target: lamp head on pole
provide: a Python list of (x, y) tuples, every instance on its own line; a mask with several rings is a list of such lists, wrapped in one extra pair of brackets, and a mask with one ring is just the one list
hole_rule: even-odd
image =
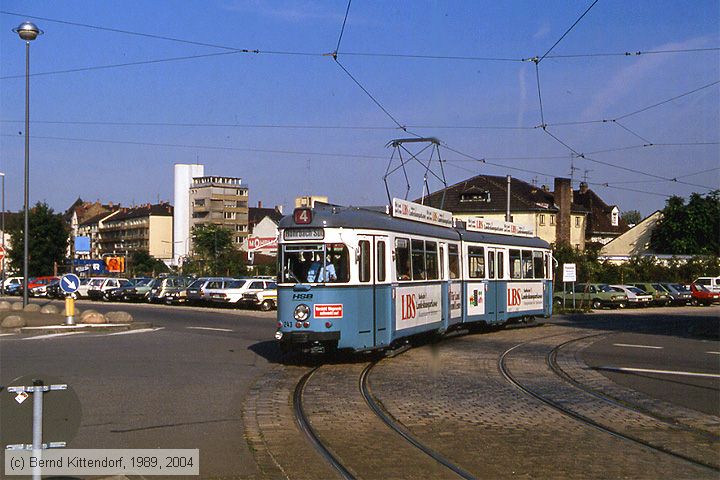
[(22, 40), (29, 41), (35, 40), (38, 36), (45, 33), (37, 27), (34, 23), (27, 21), (21, 23), (18, 27), (17, 27), (12, 30), (19, 35)]

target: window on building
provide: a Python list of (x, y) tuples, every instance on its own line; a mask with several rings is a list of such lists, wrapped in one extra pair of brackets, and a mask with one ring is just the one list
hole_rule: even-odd
[(552, 214), (550, 216), (550, 225), (553, 226), (555, 225), (555, 216), (556, 215)]
[(611, 220), (612, 226), (618, 226), (619, 224), (619, 212), (616, 206), (612, 211), (611, 216)]
[(468, 192), (460, 194), (460, 202), (484, 202), (489, 203), (491, 199), (489, 191), (484, 191), (480, 192)]
[(575, 227), (579, 228), (581, 224), (581, 218), (580, 216), (576, 216), (575, 219)]
[(485, 278), (485, 265), (484, 248), (480, 247), (468, 246), (468, 267), (469, 271), (468, 273), (470, 278)]
[(545, 224), (545, 216), (544, 214), (540, 214), (539, 217), (539, 225), (544, 226)]

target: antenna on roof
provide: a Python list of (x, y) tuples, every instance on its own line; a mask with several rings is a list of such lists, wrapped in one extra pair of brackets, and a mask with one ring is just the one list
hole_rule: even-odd
[(575, 167), (574, 162), (575, 154), (571, 152), (570, 157), (570, 168), (571, 188), (572, 188), (575, 182), (574, 177), (574, 175), (575, 171), (579, 171), (581, 169), (577, 167)]
[(594, 170), (590, 169), (585, 169), (584, 172), (583, 176), (583, 180), (586, 184), (588, 181), (588, 173)]
[[(439, 148), (440, 142), (437, 138), (431, 137), (424, 138), (410, 138), (396, 139), (389, 142), (385, 147), (394, 147), (385, 173), (383, 177), (388, 198), (388, 202), (392, 205), (392, 197), (387, 179), (398, 170), (402, 170), (405, 179), (406, 187), (403, 199), (407, 200), (411, 189), (410, 181), (406, 167), (414, 161), (418, 163), (424, 170), (421, 191), (421, 204), (424, 204), (425, 197), (431, 193), (428, 180), (431, 176), (439, 181), (442, 185), (443, 192), (439, 208), (444, 208), (445, 192), (447, 188), (447, 183)], [(414, 153), (404, 146), (409, 143), (423, 143), (428, 144)], [(426, 161), (418, 158), (429, 149), (429, 157)], [(439, 172), (433, 170), (433, 162), (436, 156), (439, 167)], [(400, 165), (393, 167), (393, 164), (396, 154)]]

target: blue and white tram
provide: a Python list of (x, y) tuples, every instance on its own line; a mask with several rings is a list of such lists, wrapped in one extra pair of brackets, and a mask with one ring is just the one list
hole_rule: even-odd
[(421, 333), (442, 332), (470, 323), (500, 324), (526, 317), (552, 315), (552, 259), (549, 243), (535, 237), (473, 231), (461, 221), (454, 227), (450, 213), (395, 199), (392, 213), (387, 210), (317, 204), (311, 209), (303, 208), (282, 219), (279, 226), (278, 257), (278, 326), (276, 338), (284, 349), (318, 352), (337, 349), (365, 351), (391, 347), (398, 340)]

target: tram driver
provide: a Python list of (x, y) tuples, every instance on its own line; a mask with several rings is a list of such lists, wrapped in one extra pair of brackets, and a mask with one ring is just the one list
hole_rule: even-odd
[(307, 277), (307, 282), (334, 282), (337, 278), (335, 267), (331, 261), (329, 254), (325, 259), (325, 264), (323, 267), (321, 261), (323, 256), (320, 256), (320, 259), (312, 262), (308, 270)]

